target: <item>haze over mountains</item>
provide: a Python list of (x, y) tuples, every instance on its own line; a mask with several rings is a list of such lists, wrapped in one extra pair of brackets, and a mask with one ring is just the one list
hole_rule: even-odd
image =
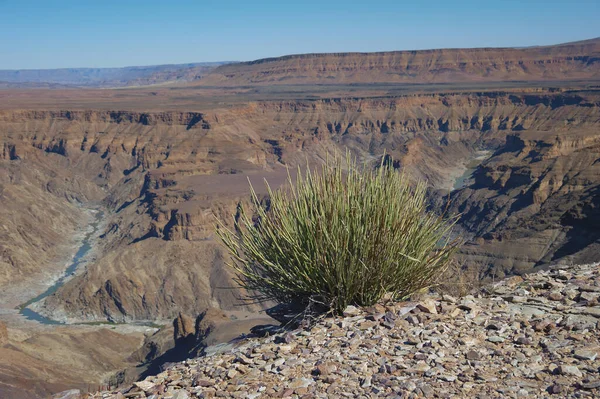
[(79, 68), (24, 70), (0, 70), (0, 84), (13, 87), (29, 87), (55, 85), (90, 87), (117, 87), (200, 81), (204, 85), (228, 86), (294, 84), (407, 83), (426, 83), (482, 81), (507, 81), (578, 79), (600, 79), (598, 72), (594, 65), (600, 57), (600, 38), (557, 45), (515, 48), (443, 49), (438, 50), (396, 51), (372, 53), (333, 53), (292, 55), (240, 63), (230, 62), (217, 62), (114, 68)]
[(214, 68), (226, 62), (207, 62), (203, 63), (177, 64), (173, 65), (137, 66), (118, 68), (80, 68), (46, 69), (0, 70), (0, 85), (15, 87), (30, 87), (54, 85), (85, 87), (109, 87), (138, 86), (158, 84), (166, 82), (186, 82), (200, 79), (207, 73)]
[[(283, 181), (287, 167), (321, 163), (329, 152), (349, 149), (362, 160), (377, 164), (385, 152), (395, 159), (394, 166), (430, 183), (430, 204), (462, 214), (459, 227), (468, 241), (460, 253), (462, 272), (482, 279), (529, 272), (552, 264), (597, 261), (600, 239), (600, 39), (553, 46), (513, 49), (457, 49), (378, 53), (306, 54), (224, 65), (193, 64), (122, 69), (0, 72), (0, 81), (14, 80), (0, 91), (0, 375), (0, 396), (37, 398), (66, 388), (105, 383), (115, 385), (156, 367), (182, 343), (180, 331), (194, 331), (193, 318), (202, 313), (193, 343), (201, 346), (215, 337), (207, 333), (235, 317), (247, 328), (259, 307), (240, 305), (225, 252), (214, 234), (214, 216), (230, 220), (249, 199), (247, 177), (260, 189), (263, 176), (275, 187)], [(55, 292), (28, 308), (56, 321), (114, 324), (51, 326), (24, 319), (15, 307), (33, 299), (60, 276), (89, 228), (91, 209), (102, 209), (104, 217), (86, 261)]]

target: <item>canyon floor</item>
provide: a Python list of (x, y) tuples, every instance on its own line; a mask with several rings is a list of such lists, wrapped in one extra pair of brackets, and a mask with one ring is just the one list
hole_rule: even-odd
[[(285, 182), (288, 168), (320, 165), (330, 152), (349, 150), (360, 159), (376, 166), (387, 153), (394, 167), (429, 183), (431, 210), (460, 214), (459, 233), (466, 239), (450, 282), (461, 292), (485, 282), (555, 266), (598, 262), (600, 250), (600, 76), (598, 59), (600, 39), (572, 44), (524, 50), (504, 49), (491, 58), (488, 50), (458, 50), (290, 57), (216, 67), (206, 79), (190, 83), (178, 82), (145, 87), (109, 89), (71, 88), (0, 88), (0, 397), (37, 398), (70, 388), (95, 391), (101, 386), (115, 387), (160, 371), (161, 364), (196, 356), (206, 347), (248, 331), (253, 325), (270, 323), (261, 306), (242, 301), (244, 294), (233, 282), (226, 251), (215, 237), (215, 217), (231, 226), (241, 207), (249, 205), (248, 178), (266, 202), (265, 178), (275, 189)], [(27, 307), (55, 325), (27, 319), (19, 309), (60, 280), (89, 228), (91, 207), (104, 215), (84, 260), (51, 293)]]

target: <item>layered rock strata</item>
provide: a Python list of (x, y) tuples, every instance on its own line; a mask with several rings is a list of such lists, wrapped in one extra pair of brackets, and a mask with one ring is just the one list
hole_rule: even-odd
[(357, 156), (375, 165), (385, 151), (395, 159), (395, 166), (441, 190), (431, 196), (440, 199), (439, 210), (447, 207), (445, 191), (462, 172), (461, 165), (481, 148), (494, 152), (474, 173), (474, 182), (450, 196), (450, 210), (463, 213), (464, 236), (474, 238), (463, 251), (465, 263), (482, 276), (498, 277), (566, 259), (571, 262), (589, 261), (597, 238), (593, 224), (597, 194), (597, 128), (600, 123), (599, 98), (590, 92), (544, 94), (488, 93), (420, 95), (378, 99), (339, 99), (284, 102), (262, 102), (204, 112), (6, 111), (0, 114), (4, 164), (16, 176), (36, 159), (61, 165), (88, 178), (89, 190), (77, 180), (60, 179), (77, 187), (77, 194), (66, 194), (66, 199), (91, 199), (103, 197), (109, 219), (94, 261), (81, 276), (77, 276), (46, 301), (45, 313), (61, 320), (170, 320), (180, 312), (195, 314), (208, 307), (232, 309), (239, 305), (239, 292), (231, 289), (231, 272), (226, 266), (226, 255), (214, 236), (215, 217), (232, 221), (238, 207), (249, 201), (247, 177), (261, 190), (263, 177), (276, 187), (285, 181), (287, 166), (321, 163), (329, 152), (350, 148)]
[(513, 48), (451, 49), (360, 53), (302, 54), (224, 65), (215, 69), (201, 83), (208, 85), (260, 85), (362, 83), (385, 82), (421, 83), (438, 82), (470, 82), (599, 79), (600, 38), (561, 45), (534, 47), (517, 49)]

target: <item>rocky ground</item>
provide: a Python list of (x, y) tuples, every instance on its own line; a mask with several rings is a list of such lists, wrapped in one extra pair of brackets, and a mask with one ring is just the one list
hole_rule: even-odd
[(60, 393), (54, 398), (154, 398), (176, 399), (214, 397), (256, 398), (265, 397), (335, 398), (340, 397), (452, 398), (547, 397), (591, 398), (600, 396), (600, 263), (581, 266), (559, 267), (522, 277), (515, 277), (487, 286), (473, 295), (457, 298), (446, 295), (429, 295), (416, 301), (381, 305), (368, 309), (347, 308), (343, 318), (325, 318), (310, 328), (285, 332), (269, 337), (248, 339), (224, 351), (215, 351), (206, 356), (166, 366), (165, 371), (119, 391), (80, 395), (75, 391)]

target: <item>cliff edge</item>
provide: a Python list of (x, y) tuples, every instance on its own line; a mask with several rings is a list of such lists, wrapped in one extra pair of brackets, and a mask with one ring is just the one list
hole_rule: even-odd
[(134, 398), (249, 397), (399, 397), (403, 398), (440, 397), (466, 398), (479, 397), (598, 397), (600, 385), (599, 366), (600, 275), (599, 264), (568, 267), (558, 266), (542, 272), (512, 278), (487, 286), (473, 295), (457, 298), (445, 295), (429, 295), (417, 301), (377, 306), (371, 309), (347, 308), (344, 318), (324, 319), (309, 329), (302, 329), (270, 337), (247, 340), (224, 352), (171, 365), (163, 372), (118, 391), (89, 394), (85, 398)]

